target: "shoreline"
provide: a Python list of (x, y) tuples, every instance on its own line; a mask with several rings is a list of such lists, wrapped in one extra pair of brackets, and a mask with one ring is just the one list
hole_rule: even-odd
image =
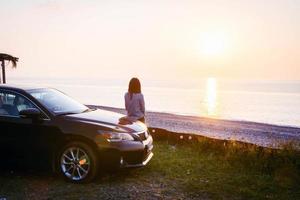
[[(194, 134), (204, 136), (210, 138), (222, 140), (229, 140), (249, 143), (264, 147), (275, 148), (281, 148), (284, 146), (292, 146), (298, 149), (300, 148), (300, 128), (295, 127), (275, 125), (248, 121), (238, 121), (192, 116), (179, 115), (170, 113), (152, 112), (150, 111), (146, 113), (146, 124), (153, 129), (158, 128), (173, 132), (185, 134)], [(117, 108), (104, 106), (88, 105), (89, 107), (107, 110), (125, 114), (125, 110), (121, 108)]]
[[(166, 112), (152, 111), (147, 111), (147, 113), (165, 114), (173, 115), (178, 116), (194, 118), (205, 119), (221, 121), (228, 122), (233, 122), (240, 123), (251, 124), (256, 125), (254, 124), (261, 125), (276, 127), (287, 128), (291, 128), (300, 129), (300, 124), (298, 128), (298, 126), (290, 125), (278, 124), (274, 124), (262, 122), (251, 121), (234, 119), (227, 119), (208, 117), (196, 116), (189, 114), (183, 114)], [(101, 108), (109, 110), (110, 109), (120, 110), (122, 113), (124, 109), (123, 108), (119, 108), (107, 106), (95, 106), (97, 107), (101, 107)]]

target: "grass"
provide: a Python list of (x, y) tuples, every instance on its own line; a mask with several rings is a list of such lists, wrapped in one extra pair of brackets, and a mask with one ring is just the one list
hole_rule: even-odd
[(279, 150), (273, 150), (259, 147), (252, 145), (243, 145), (232, 142), (223, 142), (202, 138), (197, 141), (178, 144), (178, 142), (159, 141), (155, 142), (154, 156), (149, 165), (143, 168), (127, 170), (121, 170), (113, 174), (104, 173), (93, 183), (81, 185), (68, 183), (48, 173), (19, 171), (12, 173), (8, 171), (2, 171), (0, 178), (0, 196), (9, 199), (119, 199), (300, 199), (300, 157), (299, 153), (289, 149)]

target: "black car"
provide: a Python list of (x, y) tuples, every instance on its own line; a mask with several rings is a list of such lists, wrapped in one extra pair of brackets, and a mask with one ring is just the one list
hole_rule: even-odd
[(4, 85), (0, 85), (0, 149), (8, 158), (1, 157), (1, 162), (8, 161), (20, 158), (26, 160), (26, 162), (35, 163), (50, 161), (53, 169), (60, 173), (68, 180), (75, 182), (86, 182), (91, 180), (96, 177), (100, 167), (104, 165), (122, 167), (137, 167), (146, 165), (152, 157), (153, 140), (147, 129), (146, 125), (141, 122), (137, 122), (125, 124), (120, 124), (119, 119), (124, 115), (98, 109), (91, 109), (86, 106), (81, 104), (59, 91), (51, 88), (23, 87)]

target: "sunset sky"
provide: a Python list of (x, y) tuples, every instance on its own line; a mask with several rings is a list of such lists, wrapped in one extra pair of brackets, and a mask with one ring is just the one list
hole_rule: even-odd
[(140, 0), (132, 1), (121, 0), (117, 1), (67, 0), (29, 0), (25, 1), (15, 0), (0, 0), (0, 51), (14, 55), (20, 58), (17, 69), (8, 71), (8, 76), (21, 77), (94, 77), (105, 78), (109, 77), (126, 78), (133, 76), (156, 80), (186, 80), (210, 77), (234, 79), (290, 80), (300, 80), (300, 1), (294, 0), (242, 0), (214, 1), (188, 0), (182, 1), (170, 0), (144, 1)]

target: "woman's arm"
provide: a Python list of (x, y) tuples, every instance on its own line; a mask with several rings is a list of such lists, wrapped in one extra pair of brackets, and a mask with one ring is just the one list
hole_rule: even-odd
[(140, 108), (143, 114), (145, 115), (145, 103), (143, 94), (141, 94), (141, 97), (139, 99)]
[(124, 96), (125, 106), (125, 108), (128, 112), (128, 105), (127, 96), (127, 92)]

